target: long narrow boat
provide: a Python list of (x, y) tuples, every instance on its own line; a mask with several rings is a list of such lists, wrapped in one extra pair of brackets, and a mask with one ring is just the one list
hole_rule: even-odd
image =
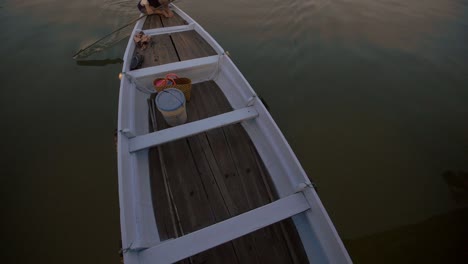
[[(218, 43), (197, 23), (175, 5), (170, 5), (176, 16), (169, 19), (158, 16), (149, 16), (137, 22), (133, 33), (143, 32), (151, 36), (152, 45), (144, 50), (136, 46), (131, 37), (124, 56), (123, 72), (121, 81), (118, 118), (118, 168), (121, 228), (125, 264), (147, 263), (351, 263), (350, 258), (312, 184), (280, 130), (255, 92)], [(192, 99), (186, 103), (187, 123), (172, 127), (167, 125), (154, 103), (153, 80), (169, 73), (174, 73), (192, 80)], [(140, 69), (130, 70), (130, 63), (137, 53), (145, 59)]]

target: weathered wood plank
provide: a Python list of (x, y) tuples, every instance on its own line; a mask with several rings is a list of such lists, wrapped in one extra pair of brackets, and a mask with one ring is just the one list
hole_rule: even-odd
[[(270, 201), (263, 183), (259, 169), (249, 150), (249, 140), (243, 129), (240, 125), (233, 125), (222, 129), (225, 131), (227, 141), (230, 148), (239, 177), (241, 179), (243, 186), (249, 194), (248, 199), (249, 206), (255, 208), (268, 203)], [(256, 232), (255, 237), (257, 242), (256, 249), (258, 255), (262, 256), (267, 263), (290, 263), (291, 259), (284, 240), (278, 231), (276, 226), (271, 226)]]
[(179, 61), (176, 51), (168, 34), (163, 35), (151, 36), (152, 42), (153, 43), (144, 50), (140, 48), (136, 48), (134, 54), (138, 53), (144, 57), (143, 63), (141, 67), (142, 68), (161, 65), (174, 62)]
[[(269, 178), (268, 174), (261, 161), (256, 155), (255, 148), (241, 125), (232, 125), (224, 129), (219, 128), (187, 138), (176, 146), (171, 143), (162, 145), (164, 156), (173, 155), (164, 160), (171, 178), (169, 185), (174, 195), (181, 221), (181, 227), (185, 233), (193, 231), (212, 224), (240, 214), (268, 203), (276, 198), (275, 191), (270, 188), (264, 178)], [(288, 234), (296, 231), (291, 221), (285, 223), (277, 224), (257, 231), (192, 257), (192, 261), (196, 262), (217, 263), (221, 259), (225, 262), (229, 260), (241, 263), (307, 263), (307, 258), (303, 258), (302, 244), (297, 236)], [(224, 95), (216, 84), (212, 81), (192, 85), (192, 101), (187, 104), (188, 118), (189, 122), (231, 111), (232, 109)], [(167, 126), (162, 120), (162, 116), (158, 113), (158, 125), (161, 129)], [(204, 198), (192, 198), (203, 191)], [(168, 168), (176, 166), (185, 168)], [(187, 207), (186, 203), (193, 205)], [(195, 223), (199, 221), (206, 224)], [(166, 149), (171, 145), (171, 150)], [(197, 214), (194, 218), (191, 214)], [(195, 213), (193, 208), (197, 208)]]
[[(174, 227), (174, 222), (170, 214), (164, 213), (167, 209), (171, 207), (168, 195), (166, 193), (164, 186), (164, 182), (165, 182), (162, 170), (162, 165), (160, 161), (160, 157), (158, 148), (151, 148), (149, 151), (149, 156), (150, 184), (151, 190), (159, 190), (158, 192), (152, 191), (152, 199), (155, 217), (158, 229), (160, 240), (163, 241), (168, 239), (177, 237), (176, 229)], [(151, 99), (149, 100), (150, 116), (155, 113), (150, 113), (154, 110), (152, 108), (154, 104)], [(153, 124), (153, 118), (150, 118), (149, 127), (150, 127), (150, 131), (154, 131)]]
[(188, 23), (178, 14), (174, 12), (174, 16), (170, 18), (162, 17), (161, 16), (162, 25), (165, 27), (170, 27), (174, 26), (187, 25)]
[[(237, 155), (232, 155), (236, 159), (242, 159), (237, 161), (237, 166), (242, 167), (240, 175), (243, 171), (248, 175), (244, 178), (248, 180), (255, 179), (256, 183), (248, 182), (244, 185), (250, 187), (255, 186), (259, 189), (247, 191), (250, 197), (260, 193), (261, 197), (257, 197), (257, 202), (264, 204), (277, 199), (276, 194), (271, 182), (265, 181), (264, 178), (269, 179), (268, 173), (261, 160), (257, 155), (255, 149), (248, 136), (240, 125), (234, 125), (225, 128), (225, 130), (231, 130), (234, 134), (228, 137), (229, 132), (226, 132), (226, 138), (230, 141), (240, 139), (245, 143), (235, 147)], [(274, 225), (269, 229), (263, 230), (270, 236), (274, 237), (284, 251), (284, 245), (281, 236), (284, 236), (285, 242), (289, 249), (294, 263), (307, 263), (308, 261), (292, 221), (288, 219), (279, 225)], [(216, 101), (214, 105), (211, 100), (204, 103), (209, 105), (211, 110), (211, 114), (205, 114), (208, 116), (221, 112), (230, 111), (231, 109), (227, 100), (219, 88), (213, 89), (217, 84), (207, 82), (208, 87), (204, 89), (199, 89), (200, 96), (205, 96), (204, 100), (208, 100), (207, 95)], [(263, 250), (268, 250), (269, 244)], [(239, 146), (245, 146), (240, 149)], [(284, 259), (287, 256), (282, 255)], [(231, 145), (231, 152), (233, 148)]]
[[(186, 139), (182, 139), (160, 146), (164, 155), (164, 160), (169, 178), (169, 186), (173, 194), (175, 203), (179, 217), (181, 228), (184, 234), (192, 232), (216, 223), (216, 221), (212, 214), (212, 210), (196, 168), (190, 148)], [(190, 258), (196, 263), (237, 263), (236, 255), (230, 243), (219, 246), (212, 250), (206, 251)], [(162, 115), (158, 112), (157, 120), (158, 120), (158, 128), (167, 128), (167, 124), (163, 120)]]
[[(144, 263), (150, 263), (150, 261), (156, 259), (163, 263), (170, 263), (189, 256), (225, 242), (242, 236), (254, 230), (256, 230), (297, 214), (309, 209), (309, 205), (302, 193), (296, 193), (261, 207), (203, 229), (184, 236), (175, 240), (171, 240), (160, 244), (141, 252), (140, 257)], [(177, 250), (181, 248), (187, 249), (183, 251)], [(228, 261), (224, 259), (223, 263)], [(260, 262), (264, 264), (269, 262)]]
[(216, 52), (196, 31), (193, 30), (189, 31), (181, 32), (170, 34), (173, 41), (178, 54), (181, 61), (186, 60), (209, 56), (216, 55)]
[(150, 178), (150, 182), (152, 190), (160, 190), (152, 193), (152, 199), (154, 210), (156, 220), (159, 234), (161, 241), (177, 237), (177, 234), (175, 233), (174, 224), (170, 214), (164, 212), (170, 207), (170, 203), (165, 191), (164, 190), (164, 181), (163, 176), (160, 165), (160, 157), (157, 148), (153, 148), (149, 150)]
[[(285, 240), (287, 246), (289, 250), (293, 264), (304, 263), (309, 263), (308, 258), (305, 251), (299, 236), (292, 219), (286, 219), (277, 224), (273, 225), (273, 228), (279, 229)], [(254, 157), (258, 167), (260, 168), (260, 172), (262, 179), (267, 191), (267, 194), (271, 202), (272, 201), (278, 199), (278, 196), (271, 179), (266, 168), (254, 146), (251, 144), (250, 146), (251, 152)]]
[[(167, 178), (167, 174), (163, 160), (161, 148), (152, 148), (148, 151), (150, 175), (150, 185), (152, 192), (152, 200), (156, 222), (160, 239), (162, 241), (169, 239), (178, 237), (182, 235), (182, 231), (178, 226), (177, 216), (173, 208), (170, 191), (166, 180)], [(150, 131), (154, 131), (157, 130), (156, 117), (156, 107), (154, 103), (155, 95), (152, 95), (150, 99), (148, 99), (149, 111), (150, 118), (149, 127)], [(186, 264), (190, 263), (187, 259), (176, 262), (179, 264)]]
[[(223, 194), (231, 199), (232, 203), (228, 205), (231, 215), (237, 215), (252, 209), (248, 206), (247, 199), (248, 194), (242, 186), (236, 170), (235, 165), (227, 144), (224, 133), (222, 129), (217, 129), (205, 132), (207, 139), (204, 143), (207, 150), (213, 153), (215, 160), (211, 165), (213, 167), (217, 167), (221, 173), (215, 176), (218, 183), (227, 187), (227, 192)], [(220, 108), (214, 107), (214, 105), (210, 105), (210, 101), (206, 101), (214, 91), (213, 86), (205, 85), (202, 94), (204, 104), (196, 104), (197, 110), (201, 118), (205, 118), (213, 116), (223, 112)]]
[[(255, 184), (247, 183), (247, 186), (253, 186), (260, 187), (257, 193), (254, 189), (249, 192), (251, 194), (259, 193), (263, 196), (261, 198), (265, 204), (265, 202), (270, 202), (278, 199), (277, 194), (267, 170), (245, 131), (240, 125), (234, 125), (225, 128), (228, 139), (235, 140), (243, 138), (243, 141), (248, 141), (250, 152), (245, 148), (236, 151), (239, 153), (249, 153), (245, 155), (238, 155), (234, 156), (245, 160), (237, 162), (238, 166), (245, 169), (245, 172), (250, 171), (252, 167), (255, 170), (254, 175), (259, 175), (262, 177), (246, 177), (246, 179), (254, 179), (257, 181)], [(291, 219), (286, 219), (280, 223), (270, 226), (274, 231), (277, 240), (281, 240), (278, 236), (282, 236), (289, 250), (293, 263), (309, 263), (308, 259), (297, 231)], [(213, 89), (209, 94), (216, 99), (217, 104), (211, 106), (222, 110), (220, 111), (229, 111), (229, 103), (220, 89)], [(246, 145), (238, 144), (235, 148), (248, 146)], [(251, 162), (255, 160), (256, 166)], [(245, 159), (248, 155), (250, 154), (249, 158)], [(268, 231), (266, 228), (264, 231)]]
[[(211, 168), (216, 168), (217, 173), (214, 175), (216, 180), (223, 191), (223, 197), (228, 201), (227, 205), (232, 217), (258, 207), (248, 203), (250, 194), (243, 185), (233, 161), (234, 160), (224, 133), (222, 129), (219, 129), (206, 132), (207, 135), (206, 140), (202, 141), (205, 147), (207, 153), (211, 153), (214, 158), (209, 160)], [(205, 82), (199, 90), (194, 93), (196, 97), (197, 95), (204, 98), (204, 104), (197, 104), (197, 109), (201, 113), (199, 118), (204, 118), (228, 111), (232, 109), (229, 104), (220, 105), (216, 105), (213, 96), (224, 96), (214, 82)], [(256, 231), (258, 232), (244, 236), (243, 241), (247, 248), (239, 248), (238, 256), (242, 256), (241, 262), (256, 261), (259, 263), (268, 263), (273, 260), (261, 256), (258, 249), (261, 239), (256, 233), (263, 231)]]
[(162, 22), (161, 21), (161, 17), (158, 15), (148, 15), (145, 20), (145, 22), (142, 29), (146, 30), (147, 29), (162, 28), (163, 26)]
[(154, 36), (152, 37), (153, 45), (152, 50), (154, 62), (151, 66), (153, 66), (165, 64), (179, 61), (176, 50), (175, 50), (171, 40), (169, 36), (167, 35), (162, 35), (160, 36)]
[(191, 122), (178, 126), (168, 128), (163, 130), (134, 137), (135, 138), (130, 139), (129, 147), (129, 151), (133, 152), (149, 148), (150, 147), (167, 143), (178, 139), (185, 138), (210, 130), (251, 119), (255, 118), (259, 115), (254, 107), (246, 107), (246, 108), (235, 110), (205, 119)]
[(156, 35), (151, 37), (152, 41), (151, 45), (144, 49), (136, 47), (134, 55), (138, 53), (144, 57), (144, 61), (140, 68), (144, 68), (166, 64), (181, 61), (188, 60), (217, 55), (215, 51), (199, 34), (193, 30), (191, 31), (181, 32), (169, 34)]
[[(237, 184), (247, 194), (241, 205), (245, 210), (250, 210), (271, 202), (269, 198), (260, 173), (254, 157), (251, 153), (249, 146), (251, 143), (249, 137), (241, 126), (238, 124), (225, 127), (222, 129), (224, 134), (226, 147), (230, 152), (230, 157), (223, 156), (223, 154), (217, 154), (218, 161), (225, 163), (226, 161), (221, 159), (227, 159), (230, 164), (231, 168), (234, 172), (233, 176), (237, 179)], [(269, 263), (291, 263), (291, 258), (288, 252), (284, 239), (275, 227), (271, 226), (263, 229), (251, 234), (255, 242), (255, 251), (262, 262)], [(230, 107), (223, 93), (219, 89), (206, 94), (205, 97), (205, 104), (209, 106), (213, 109), (220, 109), (220, 111), (228, 110)]]
[[(216, 218), (217, 222), (230, 218), (232, 215), (229, 209), (233, 207), (233, 202), (231, 198), (228, 194), (228, 186), (225, 185), (223, 181), (215, 180), (223, 177), (216, 163), (216, 160), (212, 151), (209, 145), (206, 133), (204, 133), (189, 138), (189, 143), (195, 160), (208, 196), (213, 209), (213, 213)], [(249, 236), (245, 236), (232, 241), (239, 263), (259, 263), (254, 250), (254, 242)], [(211, 92), (207, 89), (201, 89), (205, 85), (196, 84), (193, 90), (193, 94), (194, 98), (202, 98), (204, 93)], [(197, 109), (191, 102), (187, 110), (191, 112), (192, 117), (196, 120), (200, 118)]]

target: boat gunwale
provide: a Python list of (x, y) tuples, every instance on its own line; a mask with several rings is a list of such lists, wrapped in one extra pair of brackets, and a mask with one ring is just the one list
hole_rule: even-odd
[[(209, 44), (218, 52), (218, 74), (217, 78), (226, 81), (233, 76), (240, 79), (241, 87), (219, 83), (219, 86), (235, 110), (250, 104), (257, 110), (259, 116), (253, 120), (245, 121), (241, 123), (249, 135), (271, 176), (280, 199), (298, 191), (307, 193), (306, 198), (314, 212), (310, 210), (293, 217), (304, 247), (312, 247), (316, 241), (310, 241), (310, 237), (306, 237), (305, 233), (312, 233), (320, 237), (331, 238), (327, 243), (314, 250), (305, 248), (310, 261), (318, 257), (324, 261), (339, 260), (340, 263), (352, 263), (331, 221), (299, 161), (279, 128), (265, 107), (243, 75), (215, 40), (196, 22), (176, 6), (172, 5), (173, 10), (182, 17), (206, 40), (210, 39)], [(145, 219), (141, 219), (144, 214), (145, 209), (139, 206), (141, 196), (147, 196), (147, 193), (140, 194), (134, 190), (144, 183), (139, 181), (135, 175), (137, 154), (129, 154), (129, 139), (136, 135), (131, 132), (126, 134), (124, 130), (132, 127), (135, 121), (131, 114), (124, 113), (124, 105), (128, 109), (135, 109), (135, 91), (130, 91), (135, 87), (125, 75), (120, 84), (118, 143), (119, 193), (120, 200), (122, 237), (124, 248), (129, 248), (124, 257), (132, 263), (139, 263), (139, 251), (156, 245), (162, 242), (157, 234), (154, 240), (144, 239), (138, 242), (143, 231), (137, 226), (145, 223)], [(131, 37), (124, 56), (123, 70), (129, 69), (129, 63), (135, 49), (135, 45)], [(145, 20), (139, 20), (135, 26), (134, 33), (142, 28)], [(239, 94), (233, 97), (229, 95), (237, 91), (226, 90), (227, 86), (236, 88)], [(151, 34), (165, 34), (169, 32), (157, 31), (147, 31)], [(132, 176), (123, 177), (124, 170)], [(186, 31), (179, 27), (172, 27), (176, 30)], [(219, 76), (223, 74), (226, 74), (225, 80)], [(151, 76), (160, 73), (153, 73), (145, 76)], [(126, 158), (129, 164), (124, 165)], [(272, 141), (276, 144), (267, 144)], [(126, 116), (129, 120), (123, 120)], [(231, 71), (229, 73), (221, 70)], [(142, 151), (143, 156), (146, 151)], [(153, 218), (150, 222), (155, 222)], [(149, 233), (154, 235), (154, 231)]]

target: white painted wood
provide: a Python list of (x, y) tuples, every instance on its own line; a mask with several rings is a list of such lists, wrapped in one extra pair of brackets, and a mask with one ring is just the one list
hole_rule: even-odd
[(159, 233), (158, 233), (156, 221), (154, 217), (151, 189), (147, 187), (150, 186), (150, 173), (147, 168), (148, 151), (144, 150), (131, 155), (135, 160), (134, 164), (136, 165), (134, 168), (136, 177), (135, 178), (135, 185), (139, 191), (135, 195), (135, 208), (137, 217), (137, 236), (133, 243), (132, 248), (137, 249), (147, 248), (160, 242)]
[[(130, 69), (131, 58), (132, 58), (135, 48), (135, 44), (133, 38), (134, 37), (130, 37), (128, 41), (127, 48), (124, 54), (123, 59), (124, 60), (122, 69), (124, 70), (122, 71), (129, 71)], [(145, 20), (146, 19), (139, 19), (136, 23), (133, 32), (140, 32), (143, 27)], [(141, 17), (144, 15), (142, 14), (139, 16)]]
[(141, 30), (134, 31), (133, 34), (134, 35), (140, 32), (141, 31), (143, 31), (145, 35), (155, 36), (158, 35), (174, 33), (186, 31), (195, 29), (195, 25), (196, 24), (192, 23), (188, 25), (179, 26), (167, 27), (153, 29)]
[(314, 243), (317, 243), (321, 252), (325, 259), (320, 263), (334, 263), (338, 264), (345, 263), (352, 263), (351, 259), (330, 219), (317, 194), (311, 186), (302, 191), (311, 209), (305, 213), (308, 223), (312, 227), (317, 241)]
[(185, 20), (190, 24), (194, 24), (195, 26), (194, 28), (196, 32), (200, 34), (215, 50), (218, 54), (225, 54), (224, 50), (211, 35), (207, 32), (195, 21), (182, 10), (177, 7), (178, 6), (172, 5), (172, 9), (176, 12)]
[(183, 138), (213, 129), (244, 121), (249, 119), (256, 118), (258, 114), (254, 107), (248, 107), (237, 110), (200, 120), (162, 130), (144, 135), (138, 136), (130, 139), (129, 147), (129, 151), (133, 152), (145, 149)]
[(196, 24), (195, 28), (194, 28), (197, 33), (204, 38), (207, 43), (219, 54), (224, 54), (225, 52), (224, 50), (210, 34), (203, 29), (200, 25)]
[[(128, 138), (119, 133), (118, 134), (118, 144), (117, 148), (118, 156), (118, 175), (120, 219), (122, 234), (122, 247), (125, 248), (129, 247), (136, 239), (137, 235), (137, 227), (135, 207), (135, 201), (134, 197), (135, 189), (133, 178), (133, 162), (128, 151)], [(131, 95), (131, 86), (128, 80), (122, 77), (119, 99), (118, 126), (119, 131), (125, 128), (133, 128), (133, 106), (130, 99)]]
[(309, 209), (309, 205), (302, 193), (297, 193), (245, 213), (194, 232), (178, 238), (164, 242), (154, 247), (141, 251), (139, 256), (142, 263), (172, 263), (183, 259), (204, 251), (247, 234), (285, 219)]
[(174, 12), (178, 13), (180, 17), (184, 19), (187, 23), (196, 23), (197, 25), (197, 22), (195, 21), (182, 10), (175, 5), (174, 4), (170, 4), (171, 8)]
[[(144, 151), (130, 153), (130, 139), (118, 133), (118, 170), (121, 226), (123, 247), (129, 249), (124, 252), (124, 260), (126, 264), (149, 263), (162, 263), (168, 259), (166, 255), (173, 254), (186, 256), (206, 249), (227, 239), (225, 233), (232, 234), (235, 230), (258, 224), (253, 221), (257, 216), (262, 225), (267, 222), (263, 217), (279, 216), (270, 210), (261, 210), (256, 212), (256, 216), (237, 219), (233, 224), (215, 225), (180, 238), (176, 242), (168, 241), (147, 250), (138, 251), (158, 243), (157, 231), (149, 193), (148, 178), (148, 159)], [(217, 51), (218, 55), (137, 70), (129, 72), (129, 65), (136, 46), (130, 37), (124, 57), (123, 70), (136, 78), (139, 83), (150, 88), (154, 79), (173, 71), (192, 79), (193, 83), (209, 80), (214, 80), (221, 89), (234, 109), (242, 109), (255, 94), (251, 86), (220, 46), (202, 27), (174, 5), (172, 9), (190, 24), (186, 26), (181, 26), (160, 30), (148, 30), (150, 34), (162, 34), (166, 30), (176, 30), (185, 31), (192, 27)], [(280, 197), (285, 197), (294, 192), (299, 184), (310, 181), (284, 136), (260, 100), (255, 97), (253, 106), (258, 114), (258, 118), (245, 120), (241, 123), (247, 132), (269, 172), (275, 187)], [(311, 209), (292, 217), (302, 241), (310, 262), (317, 263), (352, 263), (332, 223), (319, 198), (313, 189), (307, 188), (302, 191), (307, 199), (303, 198)], [(136, 135), (148, 133), (146, 100), (148, 96), (138, 91), (128, 78), (123, 78), (121, 82), (119, 104), (118, 130), (127, 128)], [(139, 32), (145, 23), (143, 18), (136, 23), (134, 31)]]
[(244, 107), (248, 102), (251, 98), (256, 96), (256, 93), (252, 89), (250, 85), (230, 59), (227, 55), (220, 56), (218, 72), (215, 79), (216, 82), (223, 92), (233, 108), (237, 108)]
[(244, 123), (243, 125), (260, 155), (273, 181), (279, 196), (282, 197), (296, 191), (298, 184), (310, 182), (307, 175), (301, 165), (288, 143), (286, 139), (259, 98), (257, 98), (254, 106), (259, 113), (259, 117), (256, 122)]
[[(303, 184), (310, 185), (310, 181), (284, 136), (281, 132), (261, 101), (258, 98), (254, 105), (259, 113), (259, 117), (253, 122), (246, 122), (242, 123), (253, 142), (267, 169), (268, 170), (278, 194), (282, 197), (295, 190)], [(312, 209), (302, 214), (294, 216), (293, 219), (310, 262), (313, 263), (352, 263), (352, 262), (334, 226), (314, 189), (310, 187), (306, 187), (303, 191), (308, 199)]]
[(180, 70), (189, 68), (194, 67), (199, 67), (205, 65), (216, 64), (218, 63), (219, 55), (215, 55), (211, 56), (183, 61), (166, 64), (157, 66), (149, 67), (132, 71), (126, 73), (135, 78), (140, 78), (153, 75), (157, 73), (176, 72)]

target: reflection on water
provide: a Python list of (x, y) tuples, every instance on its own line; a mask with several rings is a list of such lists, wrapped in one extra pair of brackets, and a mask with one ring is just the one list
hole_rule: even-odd
[[(465, 173), (468, 169), (468, 34), (468, 2), (463, 0), (427, 1), (383, 0), (302, 0), (290, 2), (277, 0), (239, 1), (182, 1), (178, 5), (207, 29), (231, 55), (233, 59), (257, 92), (267, 101), (271, 112), (306, 170), (318, 187), (320, 197), (356, 263), (409, 262), (445, 262), (458, 257), (466, 232)], [(112, 137), (116, 124), (120, 64), (126, 43), (125, 35), (114, 45), (104, 45), (104, 50), (85, 61), (74, 62), (71, 58), (75, 52), (139, 16), (134, 0), (77, 1), (41, 0), (19, 1), (8, 0), (1, 3), (0, 16), (1, 57), (0, 76), (6, 85), (0, 91), (0, 115), (3, 123), (2, 164), (4, 179), (1, 195), (15, 203), (2, 204), (8, 226), (14, 226), (3, 237), (10, 242), (11, 262), (82, 263), (92, 258), (99, 262), (118, 262), (117, 252), (119, 237), (117, 184), (115, 154)], [(36, 246), (23, 255), (24, 244)]]
[(124, 61), (120, 58), (115, 58), (117, 59), (112, 59), (94, 60), (77, 60), (76, 63), (77, 65), (82, 66), (105, 66), (111, 64), (122, 64), (123, 62)]
[(468, 34), (468, 6), (466, 1), (381, 1), (277, 1), (249, 3), (242, 1), (247, 8), (240, 8), (233, 3), (222, 1), (211, 6), (213, 10), (226, 6), (233, 12), (220, 17), (206, 16), (206, 11), (194, 3), (184, 3), (194, 16), (212, 33), (225, 49), (229, 50), (237, 64), (258, 93), (268, 101), (273, 115), (293, 147), (306, 170), (317, 184), (324, 203), (339, 231), (346, 238), (354, 238), (422, 221), (434, 215), (447, 213), (456, 207), (441, 174), (449, 168), (463, 169), (468, 167), (468, 141), (467, 108), (468, 92), (465, 88), (468, 82)]
[(73, 58), (78, 60), (86, 58), (94, 54), (99, 53), (105, 52), (107, 50), (120, 42), (125, 39), (128, 39), (133, 29), (136, 22), (140, 20), (145, 18), (147, 16), (140, 16), (123, 25), (111, 32), (100, 38), (92, 43), (87, 45), (88, 46), (83, 47), (73, 55)]
[(399, 263), (465, 263), (468, 258), (468, 227), (466, 224), (468, 221), (468, 208), (453, 211), (449, 213), (435, 216), (416, 224), (400, 227), (392, 230), (363, 237), (353, 240), (344, 240), (345, 245), (352, 254), (353, 259), (355, 263), (389, 263), (387, 264)]
[(448, 186), (452, 196), (455, 202), (459, 205), (463, 205), (468, 206), (468, 172), (462, 171), (447, 171), (442, 174)]

